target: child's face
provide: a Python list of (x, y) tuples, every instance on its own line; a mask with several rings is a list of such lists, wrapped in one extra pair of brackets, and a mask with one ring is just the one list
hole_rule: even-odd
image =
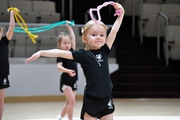
[(106, 38), (106, 29), (100, 24), (96, 24), (92, 26), (91, 26), (88, 30), (84, 38), (84, 41), (86, 45), (90, 50), (94, 50), (99, 49), (105, 44)]
[(58, 47), (62, 50), (68, 50), (69, 51), (71, 47), (71, 39), (70, 41), (69, 37), (65, 36), (66, 37), (63, 37), (60, 44), (58, 44)]

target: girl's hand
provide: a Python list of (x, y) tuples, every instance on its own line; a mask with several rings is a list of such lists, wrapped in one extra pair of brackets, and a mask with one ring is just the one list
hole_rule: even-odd
[(116, 1), (114, 5), (113, 5), (115, 10), (120, 10), (122, 15), (123, 13), (124, 15), (124, 9), (121, 4), (120, 4), (117, 2)]
[(67, 20), (66, 22), (66, 26), (69, 26), (70, 23), (71, 22)]
[(35, 52), (37, 53), (34, 53), (31, 57), (26, 60), (26, 62), (28, 62), (38, 59), (40, 56), (40, 52)]
[(15, 13), (15, 11), (11, 10), (10, 13), (14, 15)]
[(76, 74), (77, 73), (73, 70), (69, 69), (68, 72), (68, 74), (72, 77), (74, 77)]

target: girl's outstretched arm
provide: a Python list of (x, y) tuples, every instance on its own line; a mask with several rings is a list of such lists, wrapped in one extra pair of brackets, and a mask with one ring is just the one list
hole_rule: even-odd
[(8, 40), (11, 40), (13, 36), (15, 25), (15, 21), (14, 16), (15, 12), (11, 10), (10, 13), (10, 18), (8, 31), (6, 32), (6, 36)]
[(31, 57), (26, 60), (26, 62), (29, 62), (37, 59), (41, 56), (48, 57), (60, 57), (73, 60), (73, 57), (71, 52), (69, 51), (57, 49), (53, 49), (49, 50), (41, 50), (33, 54)]
[(107, 37), (106, 44), (107, 44), (110, 50), (112, 46), (116, 37), (118, 31), (121, 25), (124, 15), (124, 9), (121, 4), (120, 4), (116, 2), (114, 5), (114, 7), (117, 11), (118, 10), (120, 9), (121, 13), (117, 18), (113, 25), (109, 34)]
[(72, 46), (73, 50), (76, 50), (76, 39), (75, 34), (71, 26), (69, 26), (69, 22), (71, 21), (67, 21), (67, 24), (66, 25), (69, 33), (70, 39), (72, 43), (71, 48)]

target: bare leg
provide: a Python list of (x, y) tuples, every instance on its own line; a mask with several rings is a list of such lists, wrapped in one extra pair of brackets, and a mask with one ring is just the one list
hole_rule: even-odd
[(3, 113), (4, 109), (4, 97), (5, 89), (0, 89), (0, 120), (2, 120)]
[[(68, 119), (71, 120), (73, 119), (73, 114), (74, 106), (76, 101), (75, 100), (75, 93), (72, 89), (71, 87), (68, 87), (63, 90), (65, 91), (63, 91), (66, 97), (67, 101), (65, 107), (66, 105), (66, 110), (68, 115)], [(65, 112), (62, 114), (61, 114), (62, 116)]]
[(84, 116), (84, 120), (97, 120), (97, 118), (95, 117), (90, 116), (89, 114), (85, 113)]
[(64, 106), (62, 110), (61, 115), (62, 118), (66, 115), (67, 111), (67, 107), (69, 103), (68, 104), (68, 100), (66, 100), (66, 104)]
[(106, 115), (100, 118), (100, 120), (113, 120), (113, 113)]

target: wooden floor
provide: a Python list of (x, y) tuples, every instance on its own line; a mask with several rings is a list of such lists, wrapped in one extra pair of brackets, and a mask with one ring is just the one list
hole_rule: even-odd
[[(116, 107), (116, 109), (114, 113), (114, 120), (180, 120), (180, 99), (114, 99), (114, 103)], [(5, 103), (5, 108), (4, 113), (3, 120), (55, 120), (55, 118), (60, 112), (64, 103), (64, 102), (60, 101), (62, 102), (41, 102), (21, 103)], [(74, 120), (80, 120), (79, 118), (82, 101), (77, 101), (75, 106), (74, 115)], [(63, 120), (67, 120), (66, 116)]]

